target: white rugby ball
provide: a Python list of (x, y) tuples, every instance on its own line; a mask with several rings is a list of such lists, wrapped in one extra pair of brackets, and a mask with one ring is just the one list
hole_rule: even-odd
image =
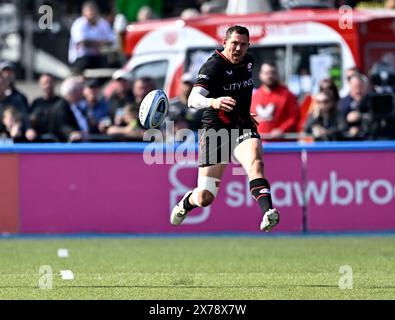
[(139, 119), (143, 127), (147, 129), (156, 128), (160, 127), (164, 120), (167, 114), (169, 106), (169, 102), (168, 98), (166, 94), (163, 90), (153, 90), (145, 96), (143, 100), (140, 105), (139, 112)]

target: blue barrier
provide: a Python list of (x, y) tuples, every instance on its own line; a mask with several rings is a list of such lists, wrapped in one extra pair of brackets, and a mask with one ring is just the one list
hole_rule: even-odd
[[(148, 145), (158, 150), (166, 150), (175, 151), (181, 144), (170, 145), (136, 142), (112, 142), (110, 143), (27, 143), (5, 144), (0, 144), (0, 154), (11, 153), (142, 153)], [(279, 142), (263, 143), (265, 153), (280, 153), (299, 152), (303, 150), (314, 152), (349, 151), (395, 151), (395, 141), (364, 141), (362, 142), (316, 142), (312, 143), (296, 142)], [(197, 149), (197, 145), (191, 148)]]

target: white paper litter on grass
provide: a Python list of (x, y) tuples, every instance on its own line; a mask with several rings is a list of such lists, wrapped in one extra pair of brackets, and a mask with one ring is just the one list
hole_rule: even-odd
[(59, 258), (65, 258), (69, 257), (69, 254), (68, 249), (60, 248), (57, 253)]
[(70, 270), (60, 270), (60, 273), (63, 280), (72, 280), (74, 279), (74, 275), (72, 271)]

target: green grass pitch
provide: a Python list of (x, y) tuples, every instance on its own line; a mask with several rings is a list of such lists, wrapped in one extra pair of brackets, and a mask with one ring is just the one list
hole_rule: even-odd
[[(0, 238), (0, 299), (192, 299), (391, 299), (395, 299), (395, 236), (360, 237), (348, 236), (300, 237), (275, 236), (249, 237), (241, 236), (151, 237), (27, 238)], [(41, 265), (49, 265), (53, 272), (53, 289), (40, 289), (38, 284), (43, 275), (38, 272)], [(339, 279), (344, 275), (338, 272), (342, 265), (351, 266), (353, 289), (339, 289)], [(75, 276), (74, 280), (62, 280), (59, 270), (71, 270)], [(60, 248), (68, 248), (69, 258), (59, 258), (56, 251)]]

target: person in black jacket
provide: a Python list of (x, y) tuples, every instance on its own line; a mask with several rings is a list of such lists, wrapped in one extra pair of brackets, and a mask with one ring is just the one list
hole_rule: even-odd
[(55, 92), (55, 81), (54, 77), (50, 74), (45, 73), (41, 75), (39, 79), (39, 85), (42, 91), (42, 96), (35, 99), (32, 103), (29, 111), (30, 113), (29, 117), (33, 129), (37, 132), (39, 141), (45, 140), (48, 138), (49, 128), (49, 120), (50, 113), (55, 104), (61, 99)]
[(86, 114), (86, 109), (83, 108), (81, 103), (82, 99), (83, 82), (80, 77), (71, 77), (64, 81), (61, 86), (60, 91), (62, 99), (55, 104), (52, 111), (51, 110), (49, 128), (51, 133), (55, 135), (61, 142), (75, 142), (87, 140), (89, 135), (89, 126)]

